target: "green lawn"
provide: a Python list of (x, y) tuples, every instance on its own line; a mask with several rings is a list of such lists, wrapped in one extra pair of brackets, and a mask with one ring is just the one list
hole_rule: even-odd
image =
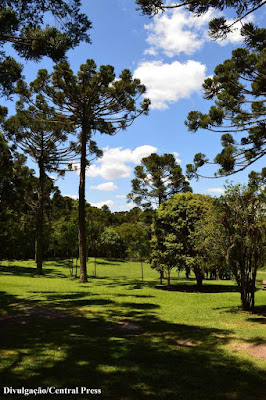
[[(45, 262), (45, 276), (35, 276), (34, 261), (14, 262), (3, 262), (0, 268), (1, 299), (0, 308), (1, 349), (0, 354), (1, 365), (0, 372), (2, 386), (23, 387), (29, 388), (41, 386), (101, 388), (103, 392), (102, 398), (118, 400), (166, 399), (191, 400), (218, 400), (227, 399), (256, 400), (265, 399), (265, 375), (266, 359), (259, 358), (265, 353), (266, 292), (261, 291), (261, 281), (266, 278), (266, 271), (260, 271), (258, 278), (255, 313), (251, 314), (239, 311), (240, 296), (233, 281), (205, 281), (203, 293), (196, 293), (193, 279), (187, 281), (182, 275), (179, 280), (174, 270), (171, 290), (158, 284), (158, 274), (147, 265), (144, 266), (144, 284), (141, 280), (140, 263), (98, 260), (96, 278), (90, 276), (88, 284), (80, 284), (75, 278), (70, 278), (67, 261), (55, 260)], [(94, 267), (92, 259), (89, 264), (89, 274), (93, 274)], [(77, 399), (86, 397), (77, 395), (72, 397)], [(68, 397), (57, 395), (57, 399)]]

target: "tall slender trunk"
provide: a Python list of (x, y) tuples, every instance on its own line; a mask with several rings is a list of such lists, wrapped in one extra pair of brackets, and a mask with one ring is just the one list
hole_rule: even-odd
[(169, 266), (167, 269), (167, 284), (169, 287), (171, 283), (170, 280), (170, 273), (171, 269)]
[(159, 277), (160, 281), (160, 284), (164, 283), (163, 282), (163, 280), (164, 276), (163, 271), (159, 271), (160, 275), (160, 279)]
[(44, 164), (41, 156), (38, 163), (39, 167), (39, 173), (38, 196), (38, 201), (36, 221), (36, 227), (35, 250), (35, 261), (37, 265), (37, 273), (42, 276), (43, 272), (42, 266), (43, 264), (43, 236), (44, 214), (44, 191), (45, 177)]
[(86, 162), (86, 156), (87, 136), (87, 132), (84, 126), (81, 133), (81, 161), (80, 172), (79, 195), (79, 248), (80, 270), (80, 282), (87, 282), (87, 274), (86, 253), (87, 255), (86, 249), (87, 245), (86, 244), (86, 221), (85, 198), (85, 184)]

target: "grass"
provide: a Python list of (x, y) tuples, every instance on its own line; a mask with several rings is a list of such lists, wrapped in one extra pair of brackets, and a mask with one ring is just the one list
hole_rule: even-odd
[[(242, 312), (239, 307), (240, 296), (233, 281), (205, 281), (203, 293), (196, 293), (193, 279), (188, 280), (182, 275), (177, 280), (177, 273), (173, 271), (173, 285), (170, 291), (159, 285), (157, 273), (144, 264), (144, 283), (141, 279), (140, 263), (101, 260), (97, 260), (97, 277), (90, 277), (88, 283), (82, 284), (69, 276), (68, 261), (55, 260), (45, 262), (45, 276), (36, 276), (34, 261), (4, 262), (0, 267), (0, 325), (1, 331), (0, 370), (2, 386), (22, 387), (54, 386), (71, 388), (78, 386), (103, 389), (103, 398), (118, 400), (166, 399), (191, 400), (223, 400), (227, 399), (258, 400), (265, 398), (265, 360), (255, 357), (251, 350), (259, 349), (265, 338), (266, 306), (266, 293), (259, 289), (256, 294), (256, 308), (253, 314)], [(259, 271), (257, 288), (261, 288), (261, 280), (266, 278), (266, 271)], [(89, 261), (89, 274), (94, 275), (93, 259)], [(76, 399), (85, 397), (77, 394)]]

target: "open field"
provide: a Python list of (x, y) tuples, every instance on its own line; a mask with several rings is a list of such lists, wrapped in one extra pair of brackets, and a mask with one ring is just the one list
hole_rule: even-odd
[[(205, 281), (203, 293), (196, 293), (193, 279), (187, 280), (182, 276), (177, 281), (177, 273), (173, 271), (172, 291), (158, 284), (158, 274), (147, 265), (143, 266), (145, 283), (141, 283), (140, 263), (98, 260), (96, 278), (90, 277), (88, 284), (81, 284), (75, 279), (70, 277), (66, 260), (46, 261), (44, 266), (45, 276), (36, 276), (34, 261), (3, 262), (0, 268), (1, 299), (0, 308), (1, 348), (0, 352), (1, 366), (0, 372), (2, 386), (25, 387), (36, 387), (41, 386), (102, 388), (102, 398), (118, 400), (167, 399), (194, 400), (219, 400), (226, 399), (265, 400), (266, 334), (266, 292), (261, 291), (261, 281), (266, 278), (266, 272), (261, 270), (258, 276), (255, 313), (251, 314), (239, 310), (240, 296), (233, 281)], [(89, 274), (93, 274), (94, 266), (90, 259)], [(55, 398), (68, 398), (62, 395)], [(77, 395), (76, 399), (85, 397)]]

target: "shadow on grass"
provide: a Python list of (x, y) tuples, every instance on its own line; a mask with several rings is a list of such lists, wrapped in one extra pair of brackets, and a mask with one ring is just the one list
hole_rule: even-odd
[[(11, 265), (7, 266), (5, 265), (1, 265), (0, 268), (0, 274), (5, 275), (27, 276), (31, 276), (42, 277), (37, 274), (37, 268), (35, 267), (23, 267), (19, 265)], [(69, 277), (67, 275), (60, 272), (58, 270), (48, 266), (44, 266), (43, 269), (44, 275), (49, 278), (65, 278)]]
[(254, 317), (250, 317), (249, 316), (248, 321), (253, 322), (264, 324), (266, 324), (266, 305), (261, 305), (263, 306), (255, 306), (253, 312), (252, 310), (252, 315), (254, 315)]
[[(91, 310), (87, 316), (83, 315), (74, 307), (79, 305), (80, 298), (72, 298), (72, 309), (60, 310), (44, 308), (41, 301), (37, 304), (29, 300), (23, 300), (1, 292), (0, 297), (3, 311), (8, 314), (1, 321), (2, 339), (0, 343), (2, 364), (1, 371), (1, 381), (4, 386), (27, 387), (49, 386), (64, 387), (86, 386), (103, 389), (103, 398), (114, 400), (120, 399), (129, 400), (165, 399), (180, 400), (228, 400), (232, 398), (246, 400), (262, 400), (265, 394), (263, 384), (265, 383), (263, 373), (246, 360), (242, 361), (223, 352), (218, 346), (228, 343), (231, 338), (231, 331), (211, 328), (169, 323), (159, 319), (152, 314), (153, 307), (144, 303), (111, 303), (109, 308), (102, 308), (101, 312)], [(126, 315), (133, 315), (135, 325), (141, 328), (138, 333), (122, 331)], [(23, 315), (20, 311), (26, 307), (29, 311)], [(17, 316), (12, 316), (10, 312), (17, 309)]]
[[(218, 293), (235, 292), (239, 292), (239, 290), (237, 286), (233, 285), (228, 285), (210, 284), (212, 285), (207, 284), (203, 284), (202, 289), (201, 287), (200, 293)], [(157, 289), (169, 291), (184, 292), (190, 293), (199, 292), (199, 291), (196, 285), (186, 284), (178, 284), (176, 285), (165, 286), (161, 285), (156, 285), (155, 288)]]

